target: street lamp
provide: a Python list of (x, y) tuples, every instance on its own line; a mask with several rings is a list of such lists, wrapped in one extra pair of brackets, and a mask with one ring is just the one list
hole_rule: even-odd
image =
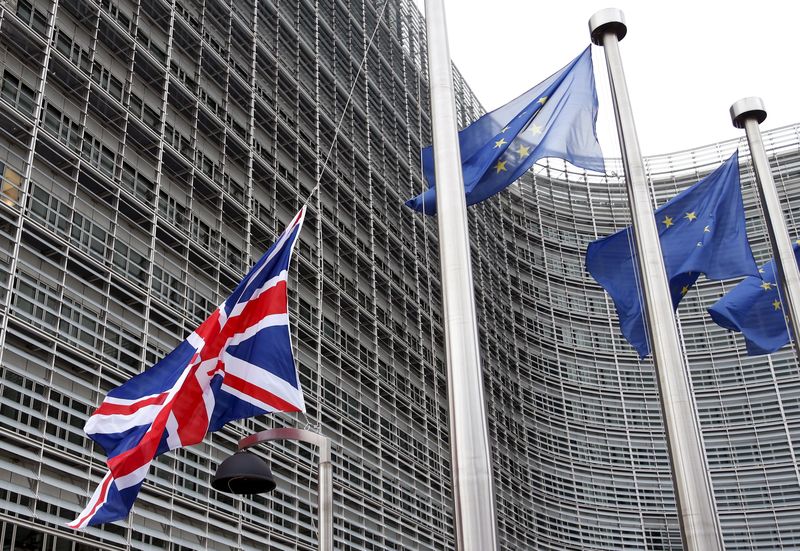
[(238, 494), (254, 494), (268, 492), (274, 490), (276, 485), (268, 465), (255, 455), (244, 450), (258, 444), (278, 440), (291, 440), (304, 442), (317, 446), (319, 450), (318, 479), (319, 551), (333, 551), (332, 502), (332, 472), (330, 439), (320, 434), (303, 429), (289, 428), (275, 428), (256, 433), (241, 439), (238, 444), (238, 451), (220, 464), (211, 484), (214, 489), (222, 492)]

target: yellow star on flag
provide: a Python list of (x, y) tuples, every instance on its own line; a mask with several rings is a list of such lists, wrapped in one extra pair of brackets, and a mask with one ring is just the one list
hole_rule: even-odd
[(507, 171), (506, 166), (507, 161), (498, 161), (494, 168), (496, 168), (496, 173), (501, 173), (499, 172)]
[(688, 293), (689, 288), (688, 285), (686, 285), (682, 287), (681, 291), (681, 295), (684, 296)]
[(781, 307), (781, 302), (777, 299), (772, 302), (772, 303), (774, 310), (778, 311)]
[(542, 130), (542, 128), (535, 124), (532, 124), (530, 128), (533, 135), (541, 134)]
[(664, 220), (662, 222), (666, 227), (667, 228), (671, 227), (674, 223), (672, 218), (668, 216), (665, 216)]
[(710, 232), (710, 225), (709, 227), (708, 225), (704, 227), (704, 232), (706, 233)]
[(503, 128), (500, 133), (504, 133), (509, 130), (509, 128), (511, 127), (507, 126)]
[(685, 218), (689, 220), (690, 222), (696, 220), (697, 217), (695, 212), (688, 212), (687, 214), (686, 212)]
[(546, 95), (538, 100), (538, 104), (539, 103), (543, 105), (545, 104), (548, 98)]
[(495, 144), (494, 148), (498, 148), (507, 143), (504, 138), (501, 138), (501, 139), (495, 142)]
[(529, 153), (530, 148), (524, 145), (520, 145), (518, 149), (517, 150), (518, 155), (522, 158), (526, 157)]
[(768, 291), (771, 290), (772, 286), (771, 283), (767, 282), (763, 282), (760, 286), (764, 291)]

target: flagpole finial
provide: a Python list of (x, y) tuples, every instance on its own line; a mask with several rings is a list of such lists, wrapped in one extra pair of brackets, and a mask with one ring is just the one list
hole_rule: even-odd
[(616, 34), (618, 40), (622, 40), (627, 35), (627, 28), (625, 21), (624, 13), (619, 8), (606, 8), (595, 13), (589, 20), (589, 24), (591, 39), (594, 44), (599, 46), (603, 46), (603, 35), (608, 32)]
[(745, 119), (750, 118), (755, 118), (759, 124), (763, 122), (767, 116), (763, 100), (759, 97), (748, 97), (739, 100), (730, 106), (730, 112), (731, 119), (734, 127), (739, 128), (744, 128), (745, 124)]

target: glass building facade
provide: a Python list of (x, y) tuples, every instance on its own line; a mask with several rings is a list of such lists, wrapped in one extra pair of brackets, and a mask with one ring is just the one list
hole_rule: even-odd
[[(210, 476), (239, 438), (256, 430), (286, 425), (317, 427), (334, 441), (335, 548), (345, 550), (438, 550), (454, 548), (436, 222), (403, 208), (403, 201), (422, 189), (418, 150), (430, 141), (423, 21), (412, 0), (6, 0), (0, 3), (0, 540), (3, 551), (316, 549), (316, 450), (290, 442), (262, 448), (280, 484), (275, 494), (235, 500), (210, 489)], [(611, 303), (582, 269), (586, 243), (629, 223), (622, 179), (588, 175), (555, 160), (541, 164), (519, 184), (469, 212), (502, 549), (679, 549), (680, 540), (652, 363), (640, 361), (619, 335)], [(79, 512), (105, 470), (104, 458), (81, 431), (86, 419), (107, 392), (165, 355), (218, 305), (306, 201), (310, 208), (289, 283), (294, 344), (308, 407), (306, 415), (261, 417), (233, 424), (194, 446), (158, 458), (127, 521), (76, 532), (63, 526)], [(800, 481), (794, 443), (800, 436), (800, 372), (790, 348), (768, 357), (747, 358), (741, 340), (712, 324), (703, 310), (734, 283), (701, 282), (680, 307), (680, 328), (691, 372), (715, 499), (727, 549), (794, 549), (800, 547)], [(749, 234), (759, 261), (769, 254), (744, 145), (724, 143), (646, 160), (652, 188), (659, 204), (709, 171), (740, 145)], [(800, 204), (800, 126), (770, 131), (765, 138), (789, 225), (797, 233)], [(458, 105), (463, 126), (483, 112), (465, 82), (456, 74)]]

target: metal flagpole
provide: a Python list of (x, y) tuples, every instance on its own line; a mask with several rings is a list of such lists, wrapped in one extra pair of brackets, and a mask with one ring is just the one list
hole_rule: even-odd
[(722, 544), (713, 499), (688, 379), (688, 374), (681, 349), (656, 224), (650, 199), (618, 45), (627, 32), (622, 11), (609, 7), (594, 14), (588, 22), (593, 43), (604, 47), (617, 126), (626, 178), (640, 278), (643, 290), (645, 318), (658, 381), (660, 398), (684, 547), (685, 551), (722, 551)]
[(762, 99), (757, 97), (748, 97), (738, 101), (729, 108), (733, 125), (737, 128), (744, 128), (746, 134), (758, 185), (759, 197), (766, 220), (773, 255), (777, 269), (778, 289), (783, 302), (782, 307), (789, 319), (796, 353), (800, 357), (800, 347), (797, 340), (800, 335), (800, 273), (784, 219), (761, 136), (759, 124), (765, 120), (767, 115)]
[(447, 362), (452, 481), (454, 496), (454, 518), (458, 551), (492, 551), (497, 549), (496, 528), (491, 462), (479, 346), (469, 245), (465, 195), (457, 133), (456, 110), (443, 0), (426, 0), (425, 4), (435, 170), (443, 303)]

